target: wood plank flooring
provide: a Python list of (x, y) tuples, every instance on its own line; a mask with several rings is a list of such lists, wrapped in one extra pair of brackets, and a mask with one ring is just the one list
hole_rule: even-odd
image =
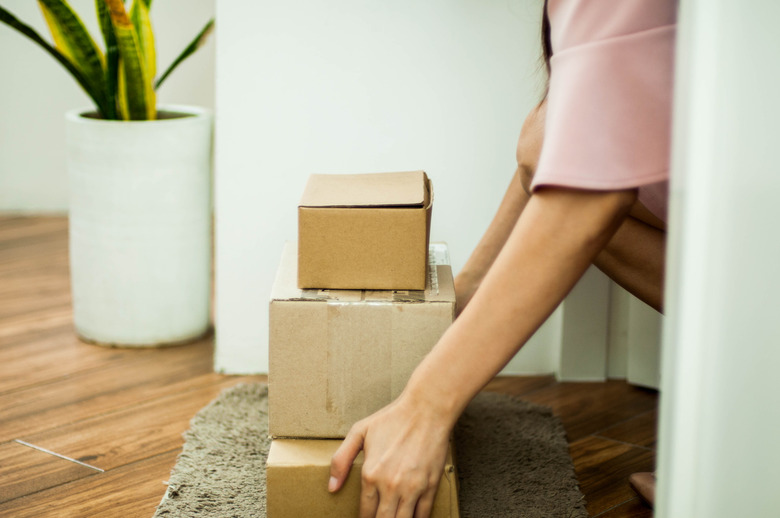
[[(26, 217), (0, 216), (0, 517), (151, 517), (165, 490), (165, 483), (182, 445), (181, 435), (188, 427), (190, 418), (223, 390), (237, 383), (265, 380), (262, 376), (224, 376), (212, 372), (213, 337), (208, 337), (187, 345), (151, 350), (105, 348), (80, 342), (73, 333), (67, 255), (67, 219), (63, 217)], [(573, 460), (590, 516), (603, 518), (652, 517), (652, 511), (640, 502), (626, 483), (629, 473), (653, 469), (656, 443), (657, 394), (616, 381), (604, 383), (557, 383), (552, 376), (497, 378), (487, 390), (513, 394), (534, 402), (551, 406), (566, 428)]]

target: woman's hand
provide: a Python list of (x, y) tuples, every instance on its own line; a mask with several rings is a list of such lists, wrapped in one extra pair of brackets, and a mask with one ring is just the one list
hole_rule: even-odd
[(397, 400), (378, 412), (355, 424), (340, 447), (332, 458), (329, 488), (331, 492), (338, 491), (345, 481), (355, 458), (362, 448), (364, 452), (364, 461), (361, 474), (362, 487), (360, 502), (360, 518), (429, 518), (432, 509), (436, 492), (446, 459), (450, 434), (453, 423), (449, 416), (407, 395), (402, 395)]

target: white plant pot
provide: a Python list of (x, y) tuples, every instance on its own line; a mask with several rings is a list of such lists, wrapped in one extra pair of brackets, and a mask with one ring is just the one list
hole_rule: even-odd
[(86, 341), (109, 345), (130, 346), (156, 346), (187, 341), (203, 335), (210, 329), (212, 114), (206, 110), (180, 106), (160, 107), (161, 114), (174, 113), (186, 116), (152, 121), (107, 121), (83, 116), (89, 109), (74, 110), (66, 114), (70, 200), (69, 220), (70, 260), (74, 321), (77, 333)]

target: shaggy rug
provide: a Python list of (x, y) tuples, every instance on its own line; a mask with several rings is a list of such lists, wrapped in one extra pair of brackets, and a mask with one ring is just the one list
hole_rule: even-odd
[[(460, 508), (462, 518), (512, 517), (543, 518), (587, 518), (583, 497), (578, 488), (562, 425), (548, 408), (496, 393), (480, 393), (468, 407), (459, 421), (454, 433), (456, 464), (460, 481)], [(191, 420), (191, 427), (185, 434), (185, 444), (170, 477), (167, 493), (156, 511), (155, 518), (224, 517), (265, 518), (265, 462), (270, 442), (267, 431), (267, 387), (263, 384), (240, 384), (225, 391)]]

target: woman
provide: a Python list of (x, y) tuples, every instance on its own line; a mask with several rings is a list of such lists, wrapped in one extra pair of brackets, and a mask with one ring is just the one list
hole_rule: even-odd
[(530, 113), (523, 126), (517, 149), (518, 168), (488, 230), (456, 279), (459, 316), (412, 375), (402, 395), (389, 406), (355, 424), (332, 460), (330, 491), (340, 489), (358, 452), (364, 450), (360, 517), (427, 517), (430, 513), (453, 425), (469, 401), (493, 378), (546, 319), (592, 263), (631, 292), (660, 311), (662, 300), (671, 98), (676, 5), (675, 0), (551, 0), (544, 6), (543, 39), (550, 77), (546, 99)]

